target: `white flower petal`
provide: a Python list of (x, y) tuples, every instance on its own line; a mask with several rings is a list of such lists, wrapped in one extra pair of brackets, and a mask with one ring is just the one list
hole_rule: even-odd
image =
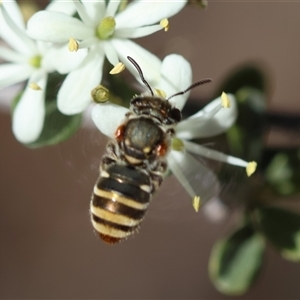
[[(180, 92), (188, 88), (192, 83), (192, 71), (191, 66), (185, 58), (180, 55), (174, 54), (166, 56), (162, 63), (161, 72), (161, 80), (159, 88), (163, 90), (167, 94), (167, 98), (171, 96), (176, 93)], [(189, 96), (189, 92), (175, 97), (170, 99), (170, 103), (171, 103), (181, 110), (185, 104), (185, 103)]]
[(115, 16), (116, 24), (116, 29), (121, 28), (130, 28), (137, 27), (154, 24), (160, 21), (165, 18), (169, 18), (177, 13), (183, 8), (186, 3), (185, 0), (176, 1), (172, 0), (156, 1), (149, 1), (146, 0), (142, 1), (134, 1), (127, 6), (126, 9)]
[[(25, 31), (25, 23), (23, 17), (22, 12), (21, 12), (17, 2), (15, 0), (11, 0), (9, 1), (2, 1), (2, 4), (5, 8), (7, 12), (10, 17), (19, 28), (23, 31)], [(2, 21), (1, 24), (2, 26)]]
[(115, 104), (109, 103), (106, 103), (102, 104), (96, 104), (92, 111), (92, 119), (97, 127), (102, 133), (111, 138), (113, 138), (116, 130), (120, 125), (125, 118), (125, 114), (130, 110), (126, 108)]
[(119, 0), (115, 0), (113, 1), (109, 1), (109, 2), (106, 9), (105, 16), (105, 17), (110, 16), (114, 17), (117, 11), (121, 1)]
[(43, 42), (41, 41), (34, 41), (36, 42), (37, 50), (38, 48), (38, 52), (41, 56), (45, 56), (44, 55), (49, 49), (50, 48), (52, 47), (52, 44)]
[(92, 26), (96, 27), (99, 23), (102, 18), (104, 17), (106, 5), (105, 6), (105, 1), (89, 1), (84, 0), (82, 2), (85, 8), (88, 15), (89, 15)]
[(36, 51), (35, 43), (26, 35), (24, 29), (18, 26), (21, 24), (16, 24), (15, 22), (14, 16), (10, 16), (12, 12), (7, 12), (11, 4), (14, 5), (13, 2), (6, 3), (5, 1), (6, 5), (0, 5), (0, 37), (9, 45), (14, 49), (20, 53), (22, 53), (28, 56)]
[[(92, 27), (93, 23), (84, 5), (78, 0), (73, 0), (73, 2), (76, 8), (81, 20), (87, 25)], [(86, 4), (88, 5), (87, 2)]]
[(52, 67), (61, 74), (65, 74), (70, 72), (78, 68), (87, 55), (88, 52), (87, 49), (81, 49), (76, 52), (70, 52), (66, 44), (60, 45), (52, 45), (45, 54), (42, 61), (43, 66), (49, 71)]
[[(219, 104), (222, 104), (222, 100), (221, 97), (218, 97), (207, 104), (204, 108), (193, 115), (189, 117), (189, 119), (196, 118), (202, 116), (206, 114), (209, 114), (219, 106)], [(233, 110), (236, 110), (237, 108), (235, 97), (233, 94), (227, 94), (228, 97), (231, 105), (230, 109), (231, 108), (233, 108)], [(218, 113), (225, 114), (231, 114), (231, 112), (229, 113), (228, 108), (221, 113), (221, 111)]]
[(96, 44), (99, 44), (99, 40), (96, 36), (93, 36), (89, 37), (79, 42), (79, 49), (89, 48), (90, 47)]
[(159, 83), (160, 75), (161, 61), (154, 55), (143, 48), (137, 44), (129, 40), (113, 39), (111, 42), (118, 54), (120, 61), (125, 64), (126, 68), (140, 81), (140, 78), (134, 66), (128, 61), (127, 56), (131, 57), (138, 63), (142, 70), (145, 78), (153, 88)]
[(41, 88), (41, 90), (34, 90), (27, 86), (21, 98), (14, 111), (13, 116), (13, 122), (12, 126), (13, 132), (17, 140), (23, 143), (29, 143), (34, 141), (38, 138), (41, 133), (43, 127), (45, 114), (45, 92), (47, 77), (45, 74), (37, 83)]
[(91, 90), (100, 83), (102, 76), (102, 70), (104, 59), (104, 55), (100, 48), (93, 48), (82, 63), (82, 65), (76, 70), (69, 73), (59, 91), (58, 96), (58, 107), (61, 112), (67, 115), (70, 115), (83, 112), (87, 107), (91, 101)]
[(26, 60), (23, 55), (8, 48), (0, 46), (0, 58), (1, 58), (7, 61), (17, 63), (22, 63), (26, 62)]
[(28, 21), (27, 30), (27, 34), (32, 38), (39, 40), (48, 42), (61, 43), (65, 43), (69, 41), (70, 37), (80, 40), (94, 35), (93, 29), (87, 26), (79, 20), (62, 13), (58, 12), (46, 11), (40, 11), (32, 16)]
[(28, 64), (1, 64), (0, 67), (0, 89), (4, 88), (11, 85), (27, 80), (30, 76), (32, 74), (33, 70)]
[(163, 29), (161, 25), (151, 25), (153, 26), (148, 26), (137, 28), (121, 28), (116, 30), (114, 34), (114, 37), (119, 38), (137, 38), (149, 35)]
[(169, 167), (174, 175), (187, 191), (193, 199), (196, 195), (200, 197), (200, 205), (209, 200), (217, 195), (220, 189), (219, 181), (214, 173), (207, 167), (206, 167), (199, 161), (187, 152), (171, 151), (167, 158)]
[[(213, 117), (209, 114), (221, 101), (220, 97), (211, 102), (201, 110), (197, 113), (189, 118), (180, 122), (175, 128), (177, 137), (181, 139), (189, 139), (209, 137), (217, 135), (223, 133), (229, 129), (233, 125), (236, 120), (238, 112), (236, 103), (235, 99), (233, 95), (228, 94), (231, 104), (231, 108), (223, 108), (217, 113)], [(208, 114), (208, 116), (205, 115)]]
[(114, 47), (113, 46), (110, 41), (103, 41), (103, 46), (105, 54), (109, 62), (114, 66), (119, 62), (118, 56), (116, 51)]
[(71, 1), (59, 0), (55, 0), (51, 2), (50, 3), (46, 8), (47, 11), (52, 11), (64, 13), (71, 16), (75, 14), (76, 10), (76, 8), (73, 2)]

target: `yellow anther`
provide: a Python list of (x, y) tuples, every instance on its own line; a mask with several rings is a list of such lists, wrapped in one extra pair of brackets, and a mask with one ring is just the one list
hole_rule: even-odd
[(123, 63), (120, 62), (118, 63), (114, 66), (114, 68), (108, 73), (112, 75), (118, 74), (125, 70), (125, 65)]
[(198, 212), (200, 207), (201, 201), (199, 196), (194, 196), (192, 205), (193, 205), (194, 210), (197, 212)]
[(246, 172), (248, 177), (249, 177), (255, 172), (257, 167), (257, 163), (254, 161), (251, 162), (250, 161), (246, 167)]
[(224, 91), (221, 96), (221, 99), (223, 108), (230, 108), (231, 105), (230, 100), (228, 96)]
[(185, 149), (183, 141), (181, 139), (174, 137), (176, 138), (173, 138), (171, 142), (171, 146), (172, 150), (179, 151), (183, 151)]
[(163, 29), (164, 27), (164, 31), (168, 31), (169, 29), (169, 23), (168, 19), (164, 18), (166, 19), (162, 19), (160, 22), (160, 26), (161, 25)]
[(165, 99), (166, 98), (166, 94), (163, 90), (157, 89), (155, 89), (156, 95)]
[(71, 52), (77, 52), (79, 48), (79, 44), (74, 38), (70, 38), (69, 41), (68, 46), (68, 50)]
[(42, 90), (42, 89), (37, 83), (33, 82), (31, 82), (30, 84), (29, 82), (29, 87), (34, 90), (39, 91), (37, 90)]
[(91, 95), (94, 101), (94, 102), (98, 103), (102, 103), (106, 102), (109, 98), (109, 90), (104, 87), (105, 86), (99, 85), (98, 86), (94, 88), (91, 92)]

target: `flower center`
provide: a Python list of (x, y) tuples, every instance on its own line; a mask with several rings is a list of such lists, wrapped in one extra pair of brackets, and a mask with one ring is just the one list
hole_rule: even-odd
[(113, 34), (115, 30), (116, 23), (114, 18), (110, 16), (108, 16), (101, 20), (101, 21), (96, 30), (96, 35), (99, 39), (104, 40), (109, 39)]
[(34, 56), (29, 59), (29, 64), (35, 68), (40, 68), (41, 66), (42, 56), (38, 55)]
[(172, 150), (179, 151), (183, 151), (185, 149), (184, 144), (182, 140), (176, 137), (174, 137), (171, 142), (171, 146)]

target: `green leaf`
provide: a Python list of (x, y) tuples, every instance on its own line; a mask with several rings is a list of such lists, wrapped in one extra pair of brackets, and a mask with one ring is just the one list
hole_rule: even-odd
[[(44, 147), (42, 146), (54, 145), (64, 141), (71, 137), (80, 127), (82, 118), (82, 114), (70, 115), (65, 115), (60, 112), (57, 107), (56, 100), (56, 95), (58, 91), (58, 88), (66, 77), (65, 75), (61, 75), (57, 73), (53, 73), (49, 75), (46, 89), (45, 104), (46, 111), (44, 123), (42, 131), (38, 139), (35, 141), (25, 145), (31, 148)], [(15, 98), (12, 103), (11, 110), (12, 115), (21, 97), (23, 92), (20, 92)]]
[(209, 271), (211, 279), (218, 290), (223, 293), (229, 295), (241, 295), (247, 291), (256, 279), (261, 268), (265, 246), (263, 238), (252, 229), (249, 224), (239, 229), (226, 239), (219, 241), (214, 247), (211, 254), (209, 264)]
[(238, 106), (238, 117), (236, 123), (226, 132), (231, 154), (236, 156), (244, 158), (242, 159), (259, 161), (262, 156), (264, 144), (264, 137), (267, 125), (266, 106), (266, 100), (264, 94), (256, 88), (245, 87), (238, 90), (235, 94)]
[(11, 104), (11, 108), (10, 109), (11, 115), (12, 115), (16, 107), (16, 106), (20, 100), (21, 97), (23, 93), (23, 91), (22, 91), (18, 93), (13, 100)]
[[(222, 148), (217, 148), (223, 152), (242, 159), (249, 162), (254, 161), (258, 163), (258, 168), (260, 168), (260, 163), (262, 159), (264, 151), (264, 140), (267, 122), (265, 97), (263, 93), (257, 89), (248, 87), (240, 88), (236, 93), (236, 97), (238, 108), (238, 116), (235, 124), (224, 134), (223, 141), (220, 140), (220, 137), (215, 137), (206, 143), (212, 142), (216, 145), (222, 145)], [(222, 199), (226, 199), (226, 202), (233, 204), (238, 202), (244, 205), (249, 201), (248, 197), (253, 191), (253, 180), (248, 178), (245, 171), (242, 169), (238, 169), (234, 166), (224, 165), (217, 170), (218, 177), (223, 185), (228, 185), (229, 180), (234, 183), (226, 187), (226, 194), (222, 195)]]
[(300, 149), (289, 149), (287, 150), (278, 151), (272, 158), (266, 169), (265, 175), (268, 182), (272, 187), (274, 191), (280, 195), (290, 195), (298, 193), (300, 190), (300, 184), (299, 186), (300, 179)]
[[(105, 82), (104, 86), (108, 89), (110, 94), (109, 101), (116, 104), (129, 108), (130, 104), (130, 100), (132, 99), (134, 95), (142, 93), (134, 89), (131, 81), (133, 81), (136, 85), (136, 81), (132, 75), (125, 69), (121, 74), (111, 75), (109, 73), (112, 67), (110, 63), (106, 59), (105, 61), (103, 74), (108, 74), (108, 75), (103, 82)], [(128, 77), (132, 79), (128, 83)]]
[(265, 236), (279, 251), (284, 258), (288, 260), (295, 261), (300, 261), (300, 215), (291, 211), (285, 209), (274, 207), (268, 207), (259, 209), (256, 213), (260, 228), (262, 232)]
[(231, 93), (235, 94), (240, 88), (248, 87), (256, 89), (264, 93), (266, 89), (266, 80), (262, 70), (258, 67), (254, 65), (246, 65), (239, 68), (226, 76), (226, 80), (223, 83), (218, 90), (217, 95), (220, 95), (224, 91), (227, 93)]
[(242, 158), (246, 160), (254, 160), (259, 162), (262, 154), (263, 144), (263, 135), (264, 137), (267, 122), (266, 111), (266, 79), (260, 67), (253, 65), (244, 65), (228, 74), (225, 78), (226, 78), (217, 91), (216, 96), (220, 95), (223, 92), (235, 94), (238, 106), (238, 117), (236, 122), (226, 133), (231, 154)]
[(43, 146), (54, 145), (63, 142), (69, 138), (80, 128), (82, 116), (81, 114), (72, 115), (70, 116), (62, 114), (58, 109), (56, 105), (56, 101), (46, 102), (46, 114), (45, 118), (44, 125), (42, 132), (38, 139), (34, 142), (26, 145), (32, 148), (43, 147)]

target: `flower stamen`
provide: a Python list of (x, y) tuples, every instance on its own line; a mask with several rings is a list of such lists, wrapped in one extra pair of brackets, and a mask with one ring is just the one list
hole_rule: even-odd
[(69, 41), (68, 46), (68, 50), (71, 52), (77, 52), (79, 48), (79, 44), (74, 38), (70, 38)]
[(30, 82), (29, 85), (30, 88), (36, 91), (41, 90), (43, 89), (38, 85), (38, 84), (34, 82)]
[(193, 207), (197, 213), (199, 210), (201, 202), (200, 197), (201, 196), (195, 196), (193, 199), (192, 206), (193, 204)]
[(185, 139), (184, 143), (185, 149), (195, 154), (200, 155), (204, 157), (218, 161), (224, 162), (229, 164), (246, 168), (246, 172), (248, 177), (252, 175), (255, 172), (257, 165), (256, 161), (248, 162), (244, 160), (233, 156), (227, 155), (221, 152), (211, 149), (205, 147), (189, 141), (186, 141)]
[(257, 167), (257, 163), (254, 161), (251, 162), (250, 161), (246, 167), (246, 172), (248, 177), (249, 177), (255, 172)]
[(172, 168), (170, 168), (175, 176), (191, 197), (193, 200), (196, 196), (196, 194), (188, 179), (186, 177), (182, 169), (181, 170), (180, 162), (183, 158), (184, 160), (184, 153), (180, 152), (172, 152), (172, 150), (168, 158), (169, 167), (170, 166), (172, 166)]
[(169, 29), (169, 23), (168, 19), (164, 18), (166, 19), (162, 19), (160, 22), (161, 27), (165, 29), (164, 30), (166, 33)]
[(112, 75), (118, 74), (125, 70), (125, 65), (123, 63), (120, 62), (118, 63), (114, 66), (114, 68), (108, 73)]
[(230, 108), (231, 106), (230, 100), (228, 96), (225, 92), (222, 92), (221, 99), (222, 103), (222, 107), (225, 108)]
[(166, 99), (166, 95), (167, 96), (165, 92), (165, 91), (159, 89), (155, 89), (155, 91), (156, 95), (165, 99)]

